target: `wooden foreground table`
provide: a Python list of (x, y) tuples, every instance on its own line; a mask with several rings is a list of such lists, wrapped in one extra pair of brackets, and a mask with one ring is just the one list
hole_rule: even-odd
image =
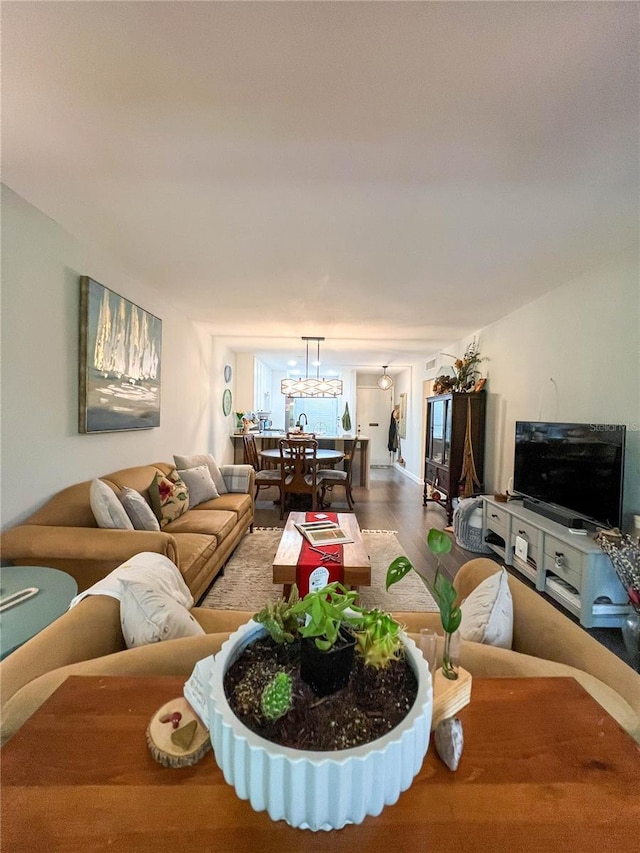
[[(371, 586), (371, 563), (361, 536), (361, 532), (355, 514), (351, 513), (337, 513), (338, 524), (355, 542), (343, 545), (344, 583), (346, 587)], [(303, 538), (294, 524), (305, 522), (307, 513), (303, 512), (290, 512), (282, 536), (280, 544), (273, 563), (273, 583), (289, 586), (296, 582), (296, 571)]]
[(316, 853), (384, 851), (391, 853), (519, 853), (523, 851), (574, 851), (578, 853), (628, 853), (636, 849), (640, 819), (640, 748), (572, 678), (474, 679), (471, 704), (458, 713), (464, 725), (465, 748), (457, 773), (450, 772), (439, 759), (432, 744), (413, 786), (379, 816), (339, 831), (314, 833), (289, 827), (253, 810), (224, 780), (211, 752), (196, 766), (177, 770), (164, 768), (153, 760), (144, 739), (147, 724), (156, 709), (181, 693), (184, 679), (177, 677), (136, 678), (70, 676), (2, 750), (2, 850), (41, 853), (83, 851), (210, 853)]

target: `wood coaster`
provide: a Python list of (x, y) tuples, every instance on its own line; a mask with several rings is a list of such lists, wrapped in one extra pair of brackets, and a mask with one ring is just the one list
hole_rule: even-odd
[[(209, 733), (184, 697), (179, 697), (167, 703), (155, 712), (146, 730), (147, 742), (153, 757), (156, 761), (166, 767), (178, 768), (192, 765), (198, 762), (211, 748)], [(178, 728), (174, 729), (170, 718), (175, 712), (181, 715)]]
[(459, 671), (459, 677), (455, 680), (450, 680), (445, 677), (440, 667), (435, 672), (433, 688), (434, 696), (431, 728), (432, 732), (442, 720), (453, 716), (470, 702), (472, 681), (472, 675), (460, 666)]

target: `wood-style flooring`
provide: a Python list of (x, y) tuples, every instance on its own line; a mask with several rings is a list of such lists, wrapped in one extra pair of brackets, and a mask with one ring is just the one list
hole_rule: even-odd
[[(426, 542), (427, 531), (433, 527), (443, 530), (446, 525), (445, 511), (432, 503), (426, 508), (422, 502), (422, 487), (394, 468), (372, 468), (369, 491), (357, 485), (353, 487), (356, 516), (361, 529), (380, 530), (394, 530), (409, 559), (417, 570), (431, 581), (436, 570), (436, 557), (429, 551)], [(285, 521), (280, 519), (280, 506), (274, 502), (278, 496), (278, 488), (261, 489), (256, 503), (255, 526), (284, 527)], [(627, 660), (620, 629), (616, 628), (588, 629), (591, 635), (622, 659)], [(461, 565), (476, 556), (454, 544), (452, 551), (440, 558), (443, 569), (452, 580)], [(337, 489), (332, 500), (331, 511), (344, 512), (349, 511), (344, 495), (344, 489)], [(577, 620), (561, 608), (554, 600), (543, 594), (545, 598), (568, 618), (578, 624)], [(515, 573), (520, 581), (528, 583), (527, 579)]]

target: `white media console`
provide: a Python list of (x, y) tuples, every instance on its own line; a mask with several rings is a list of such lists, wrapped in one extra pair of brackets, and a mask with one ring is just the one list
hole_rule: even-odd
[(619, 627), (630, 609), (628, 597), (617, 576), (610, 560), (593, 540), (593, 533), (575, 534), (566, 527), (522, 506), (522, 501), (499, 502), (489, 496), (483, 496), (483, 538), (486, 544), (508, 564), (531, 580), (539, 591), (543, 591), (553, 598), (576, 617), (584, 627)]

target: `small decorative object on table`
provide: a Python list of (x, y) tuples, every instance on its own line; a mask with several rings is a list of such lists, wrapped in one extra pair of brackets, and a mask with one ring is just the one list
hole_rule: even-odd
[(235, 411), (236, 421), (236, 430), (243, 431), (243, 425), (244, 411)]
[(607, 531), (603, 530), (598, 531), (596, 540), (602, 549), (610, 558), (620, 582), (626, 591), (633, 609), (627, 616), (622, 627), (622, 632), (625, 646), (629, 655), (631, 664), (636, 670), (640, 672), (640, 543), (634, 541), (629, 535), (624, 535), (617, 529)]
[(462, 722), (456, 717), (450, 717), (443, 720), (435, 727), (434, 738), (437, 753), (450, 770), (456, 771), (462, 754), (464, 742)]
[(147, 742), (154, 759), (165, 767), (179, 768), (195, 764), (212, 748), (208, 731), (197, 717), (192, 708), (182, 696), (163, 705), (152, 717), (146, 732)]

